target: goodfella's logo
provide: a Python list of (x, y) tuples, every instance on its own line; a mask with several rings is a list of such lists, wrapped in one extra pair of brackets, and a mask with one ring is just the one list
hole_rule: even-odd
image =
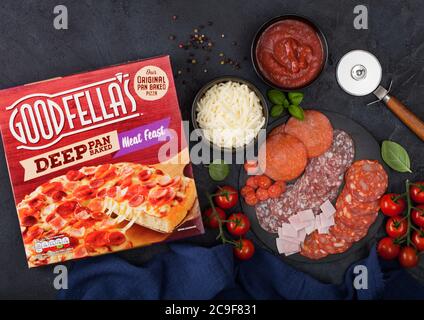
[(142, 115), (137, 110), (137, 104), (129, 89), (129, 74), (118, 73), (114, 77), (80, 87), (53, 94), (36, 93), (22, 97), (6, 109), (12, 111), (9, 121), (9, 128), (14, 138), (18, 140), (20, 144), (17, 149), (37, 150), (52, 146), (66, 136), (74, 135), (82, 132), (133, 118)]

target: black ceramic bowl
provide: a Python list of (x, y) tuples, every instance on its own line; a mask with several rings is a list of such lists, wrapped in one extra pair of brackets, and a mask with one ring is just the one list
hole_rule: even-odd
[[(302, 89), (308, 86), (318, 79), (322, 73), (327, 63), (328, 57), (328, 46), (326, 38), (324, 34), (317, 24), (312, 21), (308, 18), (299, 15), (293, 14), (288, 14), (273, 18), (262, 25), (257, 32), (254, 37), (251, 47), (251, 57), (254, 69), (258, 76), (268, 85), (275, 88), (280, 89), (284, 91), (292, 91)], [(314, 29), (318, 36), (321, 42), (323, 50), (323, 56), (324, 60), (320, 71), (315, 77), (308, 82), (301, 86), (288, 88), (279, 86), (266, 77), (262, 72), (259, 67), (256, 55), (256, 50), (258, 42), (264, 31), (274, 24), (283, 20), (296, 20), (304, 23), (308, 25)]]
[(241, 78), (229, 76), (223, 76), (215, 79), (209, 82), (200, 89), (196, 95), (192, 104), (191, 116), (194, 129), (200, 129), (203, 141), (218, 150), (222, 150), (226, 152), (237, 152), (249, 147), (253, 146), (257, 141), (257, 137), (247, 144), (243, 146), (236, 148), (227, 148), (218, 146), (214, 144), (210, 141), (204, 136), (200, 127), (197, 121), (197, 103), (210, 88), (215, 85), (219, 83), (231, 81), (247, 85), (248, 88), (254, 92), (261, 101), (263, 116), (265, 117), (265, 121), (261, 129), (266, 129), (268, 124), (268, 112), (267, 103), (265, 98), (258, 88), (251, 83)]

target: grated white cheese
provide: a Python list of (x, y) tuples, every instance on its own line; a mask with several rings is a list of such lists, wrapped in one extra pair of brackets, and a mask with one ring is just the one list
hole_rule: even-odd
[(207, 91), (197, 104), (197, 121), (206, 138), (217, 146), (227, 148), (240, 147), (249, 143), (254, 139), (265, 122), (265, 118), (263, 114), (261, 102), (258, 96), (244, 84), (230, 81), (214, 85)]

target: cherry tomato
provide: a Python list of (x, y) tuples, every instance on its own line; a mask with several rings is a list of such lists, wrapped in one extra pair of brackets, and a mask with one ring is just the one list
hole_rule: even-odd
[(252, 175), (257, 174), (259, 170), (258, 162), (255, 160), (247, 160), (244, 164), (244, 168), (247, 173), (247, 174)]
[(277, 181), (273, 184), (279, 185), (282, 189), (282, 193), (284, 193), (286, 191), (287, 187), (286, 182), (282, 180), (279, 180)]
[(257, 176), (250, 176), (246, 181), (246, 186), (249, 186), (253, 188), (254, 189), (258, 188), (257, 180)]
[(424, 205), (419, 205), (415, 208), (418, 208), (418, 210), (416, 209), (412, 209), (411, 213), (411, 217), (413, 221), (416, 225), (420, 227), (424, 227)]
[(264, 201), (268, 199), (269, 197), (268, 191), (266, 189), (259, 187), (256, 191), (256, 196), (259, 201)]
[(230, 233), (235, 236), (242, 236), (246, 234), (249, 231), (250, 227), (250, 221), (248, 217), (245, 214), (241, 213), (235, 213), (231, 215), (230, 216), (226, 224), (227, 228), (229, 232)]
[(395, 216), (388, 219), (388, 220), (386, 224), (386, 231), (389, 236), (393, 238), (397, 238), (401, 237), (407, 233), (408, 229), (408, 223), (406, 219), (400, 216)]
[(377, 246), (377, 251), (380, 257), (386, 260), (391, 260), (397, 258), (399, 254), (400, 250), (400, 246), (394, 242), (395, 240), (389, 237), (385, 237), (380, 240)]
[(259, 202), (258, 198), (257, 198), (255, 193), (253, 192), (254, 193), (250, 193), (246, 195), (245, 200), (246, 204), (250, 206), (254, 206)]
[(423, 251), (424, 249), (424, 232), (422, 231), (416, 232), (418, 231), (414, 231), (411, 238), (412, 241), (418, 251)]
[(250, 186), (247, 185), (241, 188), (243, 189), (240, 190), (240, 194), (244, 197), (245, 197), (250, 193), (255, 193), (255, 190)]
[(397, 200), (393, 200), (399, 196), (399, 194), (390, 193), (382, 196), (380, 200), (380, 204), (381, 210), (386, 216), (395, 216), (400, 214), (405, 210), (406, 206), (406, 201), (402, 198), (398, 198)]
[(264, 175), (259, 175), (261, 176), (257, 176), (256, 180), (259, 188), (267, 189), (272, 185), (272, 181), (268, 176)]
[(234, 254), (238, 259), (242, 260), (246, 260), (250, 259), (253, 255), (255, 251), (255, 247), (252, 241), (248, 239), (240, 239), (242, 240), (238, 240), (236, 245), (233, 250)]
[(280, 184), (274, 183), (274, 184), (270, 186), (268, 190), (267, 189), (270, 198), (277, 198), (282, 194), (283, 190)]
[(406, 268), (408, 268), (415, 267), (418, 263), (418, 257), (417, 252), (414, 248), (410, 246), (406, 246), (401, 249), (399, 256), (399, 261), (402, 266)]
[(424, 181), (420, 181), (422, 182), (417, 182), (411, 185), (409, 190), (411, 199), (415, 202), (420, 204), (424, 204)]
[(238, 200), (238, 194), (237, 190), (230, 186), (222, 186), (224, 187), (219, 187), (219, 188), (216, 193), (218, 195), (214, 197), (214, 198), (216, 205), (223, 209), (229, 209), (233, 207), (237, 204)]
[[(205, 224), (209, 227), (213, 229), (215, 229), (219, 227), (219, 224), (218, 219), (225, 220), (226, 218), (226, 214), (221, 208), (217, 207), (214, 209), (216, 210), (216, 214), (215, 215), (212, 209), (212, 208), (207, 209), (204, 213)], [(217, 216), (218, 214), (218, 218)]]

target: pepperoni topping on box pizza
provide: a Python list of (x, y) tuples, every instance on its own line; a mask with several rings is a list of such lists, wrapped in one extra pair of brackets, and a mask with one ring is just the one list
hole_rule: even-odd
[(74, 190), (73, 193), (73, 194), (77, 199), (82, 200), (86, 200), (94, 198), (96, 194), (96, 190), (95, 190), (91, 188), (87, 185), (82, 185)]
[(48, 196), (49, 196), (53, 195), (51, 194), (57, 191), (61, 191), (63, 190), (63, 186), (61, 182), (47, 182), (41, 186), (41, 189), (42, 193)]
[(65, 217), (73, 213), (78, 205), (78, 202), (76, 201), (66, 201), (58, 206), (56, 209), (56, 211), (60, 216)]
[(137, 195), (132, 196), (129, 201), (129, 206), (132, 207), (137, 207), (141, 205), (144, 202), (145, 198), (144, 196), (140, 194), (135, 194)]
[(21, 225), (25, 227), (30, 227), (36, 224), (38, 221), (36, 217), (31, 215), (29, 215), (22, 218), (21, 219)]
[(85, 243), (91, 246), (96, 247), (102, 247), (107, 246), (109, 242), (108, 239), (108, 232), (103, 230), (96, 230), (86, 235), (85, 239)]
[(114, 246), (118, 246), (122, 244), (126, 241), (126, 239), (125, 235), (121, 232), (117, 231), (109, 232), (107, 238), (109, 245)]
[(104, 185), (105, 184), (105, 180), (100, 178), (99, 179), (95, 179), (90, 181), (89, 186), (94, 189), (96, 189)]
[(59, 190), (55, 191), (51, 194), (51, 197), (54, 202), (58, 202), (60, 201), (67, 196), (66, 192)]
[(145, 181), (149, 180), (152, 175), (152, 171), (148, 169), (143, 169), (143, 171), (142, 169), (138, 175), (139, 179), (143, 181)]
[(103, 201), (100, 199), (96, 198), (91, 201), (90, 202), (87, 207), (92, 211), (102, 211), (103, 207)]
[(78, 181), (84, 177), (85, 175), (81, 172), (78, 170), (71, 170), (67, 172), (66, 177), (69, 181)]
[(46, 200), (46, 199), (43, 195), (39, 195), (29, 200), (28, 203), (29, 206), (34, 209), (38, 209), (44, 205)]

